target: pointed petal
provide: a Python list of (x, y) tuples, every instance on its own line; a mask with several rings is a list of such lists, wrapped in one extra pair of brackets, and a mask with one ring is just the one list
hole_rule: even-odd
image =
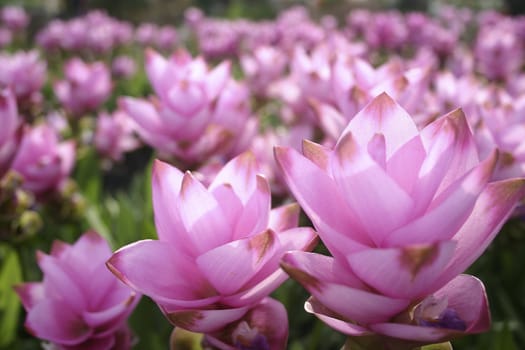
[(306, 311), (313, 314), (330, 327), (344, 334), (351, 336), (360, 336), (371, 335), (372, 333), (367, 329), (350, 322), (347, 322), (338, 318), (332, 311), (328, 309), (323, 305), (314, 297), (310, 297), (305, 303), (304, 307)]
[(339, 247), (343, 246), (347, 249), (353, 250), (363, 246), (372, 244), (363, 229), (340, 195), (335, 183), (323, 170), (313, 163), (300, 155), (294, 149), (277, 147), (274, 150), (276, 160), (282, 171), (289, 187), (303, 209), (312, 221), (323, 241), (334, 256), (338, 255)]
[(386, 154), (388, 158), (400, 147), (419, 133), (414, 122), (408, 113), (404, 110), (390, 97), (386, 93), (382, 93), (374, 99), (362, 110), (353, 118), (343, 132), (342, 136), (348, 133), (355, 133), (356, 142), (365, 146), (375, 133), (380, 133), (385, 136), (386, 144)]
[(257, 273), (268, 260), (272, 258), (278, 248), (279, 242), (274, 231), (268, 230), (244, 240), (234, 241), (218, 247), (207, 252), (198, 257), (196, 262), (202, 272), (207, 278), (219, 293), (227, 295), (236, 292)]
[(228, 60), (220, 64), (207, 74), (206, 83), (206, 91), (209, 99), (212, 100), (216, 98), (220, 93), (223, 89), (227, 82), (230, 77), (231, 64)]
[(186, 172), (182, 181), (179, 197), (179, 214), (193, 244), (199, 253), (202, 253), (219, 246), (231, 240), (233, 234), (232, 229), (228, 225), (224, 215), (223, 210), (213, 196), (190, 172)]
[(83, 322), (79, 315), (64, 302), (60, 300), (47, 299), (35, 305), (28, 313), (25, 325), (29, 332), (36, 337), (60, 344), (71, 345), (78, 344), (89, 338), (92, 334), (92, 329)]
[(166, 316), (170, 322), (174, 325), (193, 332), (208, 333), (220, 330), (230, 323), (234, 322), (243, 317), (249, 309), (248, 305), (244, 307), (224, 309), (196, 310), (183, 310), (171, 312), (166, 312)]
[(256, 175), (256, 188), (249, 199), (245, 204), (237, 223), (233, 239), (239, 239), (244, 237), (248, 237), (259, 232), (260, 232), (268, 227), (271, 205), (271, 194), (268, 182), (262, 175)]
[(298, 225), (300, 210), (300, 206), (296, 203), (290, 203), (271, 210), (269, 220), (269, 228), (278, 233), (285, 230), (296, 227)]
[(113, 307), (99, 311), (86, 311), (82, 313), (82, 317), (88, 326), (97, 330), (97, 335), (100, 336), (116, 331), (122, 324), (133, 310), (140, 298), (135, 293), (130, 291), (130, 296)]
[(432, 206), (427, 213), (390, 234), (385, 241), (385, 246), (400, 246), (414, 244), (423, 244), (427, 242), (442, 241), (451, 239), (469, 216), (473, 209), (477, 199), (489, 180), (497, 161), (497, 153), (493, 152), (492, 156), (468, 173), (461, 179), (451, 186), (437, 198), (433, 201)]
[(145, 54), (145, 70), (149, 80), (154, 90), (157, 95), (162, 95), (163, 92), (161, 83), (166, 74), (166, 70), (168, 66), (168, 61), (161, 55), (152, 49), (146, 49)]
[(289, 275), (300, 283), (315, 297), (318, 302), (347, 320), (351, 320), (361, 324), (369, 324), (388, 320), (408, 306), (410, 300), (396, 299), (367, 291), (360, 281), (348, 271), (346, 272), (347, 278), (343, 280), (334, 274), (334, 259), (317, 254), (300, 252), (289, 252), (283, 256), (281, 266)]
[(348, 255), (348, 261), (352, 269), (360, 279), (383, 294), (395, 298), (405, 298), (411, 301), (426, 294), (430, 290), (432, 283), (451, 259), (454, 251), (455, 242), (451, 241), (440, 242), (440, 243), (421, 245), (407, 246), (402, 248), (370, 249)]
[(333, 176), (348, 205), (357, 215), (362, 223), (365, 223), (369, 233), (376, 245), (380, 245), (386, 235), (406, 222), (412, 213), (414, 203), (412, 199), (369, 155), (367, 151), (356, 142), (352, 133), (346, 133), (338, 143), (331, 161)]
[(303, 155), (326, 172), (328, 171), (329, 162), (331, 150), (323, 146), (308, 140), (303, 140), (302, 149)]
[(42, 300), (46, 297), (45, 291), (43, 283), (37, 282), (29, 282), (23, 283), (18, 285), (12, 286), (19, 297), (25, 310), (28, 311), (36, 304)]
[(168, 303), (172, 300), (176, 305), (178, 300), (197, 301), (211, 296), (215, 294), (193, 262), (182, 254), (173, 249), (171, 245), (162, 241), (144, 240), (126, 246), (120, 249), (108, 260), (107, 265), (111, 272), (127, 285), (143, 294), (147, 295), (159, 303)]
[(519, 201), (525, 196), (525, 179), (512, 179), (489, 183), (478, 199), (470, 216), (452, 239), (458, 242), (453, 257), (445, 269), (434, 283), (438, 288), (460, 273), (466, 270), (485, 250), (494, 238)]

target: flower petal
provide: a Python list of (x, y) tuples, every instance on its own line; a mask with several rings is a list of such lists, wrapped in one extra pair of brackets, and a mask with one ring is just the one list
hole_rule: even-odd
[(239, 319), (249, 310), (249, 306), (244, 307), (223, 309), (199, 310), (183, 310), (172, 312), (165, 312), (166, 316), (170, 322), (174, 325), (193, 332), (206, 333), (214, 332)]

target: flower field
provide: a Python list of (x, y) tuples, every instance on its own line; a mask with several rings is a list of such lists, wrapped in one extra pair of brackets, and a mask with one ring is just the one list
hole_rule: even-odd
[(97, 9), (70, 19), (53, 19), (34, 28), (31, 15), (19, 6), (4, 6), (0, 12), (0, 349), (93, 350), (161, 349), (180, 350), (342, 350), (521, 349), (525, 343), (524, 263), (525, 247), (525, 16), (508, 16), (497, 12), (442, 6), (429, 13), (353, 9), (343, 16), (312, 16), (305, 7), (293, 6), (266, 20), (214, 18), (194, 6), (185, 10), (183, 22), (166, 25), (127, 22)]

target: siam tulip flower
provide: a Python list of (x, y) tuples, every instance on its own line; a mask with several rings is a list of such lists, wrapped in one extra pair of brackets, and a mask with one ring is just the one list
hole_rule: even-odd
[(26, 131), (23, 137), (17, 154), (12, 164), (12, 169), (20, 174), (24, 180), (22, 186), (25, 189), (32, 192), (37, 195), (42, 195), (48, 192), (56, 190), (60, 187), (67, 178), (71, 172), (75, 161), (75, 145), (73, 141), (60, 142), (56, 131), (50, 127), (44, 124), (32, 128)]
[(0, 18), (3, 24), (9, 29), (16, 32), (26, 28), (29, 23), (29, 17), (25, 10), (21, 7), (15, 6), (6, 6), (1, 9), (0, 14)]
[(184, 12), (184, 21), (185, 25), (189, 27), (192, 31), (195, 31), (198, 26), (202, 21), (205, 17), (205, 16), (202, 10), (197, 7), (188, 7)]
[(401, 14), (395, 11), (378, 13), (373, 15), (364, 33), (365, 40), (372, 48), (379, 49), (384, 49), (397, 50), (407, 43), (408, 39), (408, 32), (406, 24)]
[(13, 54), (4, 53), (0, 54), (0, 65), (2, 68), (0, 71), (0, 85), (4, 87), (9, 86), (17, 98), (19, 102), (27, 101), (32, 99), (34, 95), (40, 94), (40, 90), (45, 82), (46, 76), (46, 63), (41, 61), (36, 50), (26, 52), (20, 51)]
[(481, 282), (472, 276), (460, 275), (487, 247), (525, 192), (525, 179), (489, 182), (497, 160), (497, 151), (480, 161), (472, 134), (461, 110), (454, 111), (438, 119), (419, 131), (409, 115), (386, 94), (380, 94), (350, 121), (333, 150), (308, 141), (303, 144), (303, 156), (291, 149), (275, 148), (276, 157), (290, 189), (317, 229), (320, 237), (333, 257), (303, 252), (289, 252), (283, 258), (282, 267), (312, 294), (305, 308), (330, 326), (346, 334), (358, 344), (367, 339), (377, 341), (373, 349), (411, 349), (417, 346), (443, 342), (461, 335), (486, 331), (491, 324), (485, 291)]
[(0, 28), (0, 48), (4, 48), (9, 45), (10, 45), (13, 39), (13, 35), (11, 31), (5, 28)]
[(135, 125), (131, 118), (123, 111), (117, 110), (111, 115), (105, 112), (98, 114), (96, 128), (94, 136), (94, 144), (97, 151), (103, 156), (115, 161), (121, 160), (123, 156), (123, 153), (131, 151), (135, 149), (139, 146), (139, 142), (133, 134), (135, 127)]
[(135, 39), (140, 45), (145, 46), (153, 45), (156, 36), (158, 31), (158, 26), (152, 23), (141, 23), (137, 28), (135, 32)]
[(123, 284), (108, 271), (104, 263), (111, 254), (111, 249), (105, 240), (93, 231), (84, 233), (73, 245), (59, 241), (54, 242), (49, 255), (38, 250), (37, 261), (44, 276), (42, 282), (29, 282), (14, 286), (27, 313), (25, 325), (27, 330), (36, 337), (51, 342), (51, 349), (62, 350), (84, 349), (89, 350), (127, 350), (131, 348), (131, 334), (126, 324), (127, 319), (139, 301), (140, 296)]
[(54, 19), (49, 22), (46, 27), (45, 27), (38, 32), (36, 36), (36, 43), (40, 46), (47, 51), (55, 51), (59, 49), (61, 45), (61, 40), (67, 30), (66, 24), (63, 20)]
[(268, 86), (274, 81), (278, 80), (283, 74), (287, 64), (287, 56), (280, 50), (272, 46), (259, 46), (254, 49), (253, 54), (250, 55), (246, 54), (241, 56), (240, 63), (247, 81), (256, 94), (265, 96)]
[(483, 74), (488, 78), (493, 80), (509, 78), (516, 74), (521, 68), (525, 56), (523, 55), (524, 46), (515, 32), (513, 22), (503, 21), (497, 25), (481, 27), (477, 37), (474, 51), (478, 69)]
[(114, 77), (119, 78), (128, 78), (132, 76), (136, 73), (137, 68), (135, 62), (132, 57), (124, 55), (120, 55), (114, 59), (111, 66), (111, 70)]
[(210, 19), (205, 19), (198, 25), (196, 34), (199, 48), (199, 50), (207, 59), (213, 59), (229, 57), (237, 54), (240, 42), (240, 37), (233, 26), (231, 22), (224, 20)]
[(111, 271), (126, 284), (153, 299), (159, 306), (171, 323), (189, 331), (215, 335), (225, 330), (227, 326), (245, 317), (259, 303), (286, 279), (286, 275), (279, 268), (279, 260), (285, 251), (311, 249), (315, 242), (315, 232), (310, 228), (296, 228), (300, 208), (294, 203), (270, 210), (270, 190), (266, 179), (257, 173), (257, 164), (252, 154), (244, 153), (227, 163), (207, 188), (189, 172), (183, 173), (176, 168), (160, 161), (154, 163), (152, 183), (155, 223), (159, 240), (143, 240), (121, 248), (106, 262)]
[(176, 48), (178, 36), (177, 32), (175, 28), (171, 26), (162, 26), (158, 31), (156, 37), (156, 46), (161, 50), (168, 51), (173, 50), (175, 46)]
[(112, 84), (109, 69), (101, 62), (96, 62), (89, 64), (84, 62), (78, 58), (73, 58), (66, 63), (64, 68), (65, 80), (58, 81), (54, 85), (55, 93), (62, 104), (66, 109), (75, 116), (79, 117), (87, 112), (94, 111), (111, 95)]
[(2, 122), (2, 126), (0, 129), (0, 180), (8, 170), (16, 154), (22, 135), (22, 124), (19, 117), (15, 98), (11, 90), (7, 89), (0, 90), (0, 119)]
[(164, 156), (175, 156), (180, 160), (190, 164), (198, 163), (214, 155), (226, 155), (239, 145), (242, 135), (251, 125), (248, 121), (249, 113), (247, 109), (248, 93), (245, 87), (231, 81), (229, 62), (225, 62), (210, 71), (202, 58), (192, 59), (187, 52), (181, 50), (167, 60), (153, 50), (147, 50), (146, 55), (146, 72), (157, 96), (151, 102), (125, 96), (121, 101), (121, 106), (135, 121), (138, 126), (137, 131), (143, 140), (161, 152)]

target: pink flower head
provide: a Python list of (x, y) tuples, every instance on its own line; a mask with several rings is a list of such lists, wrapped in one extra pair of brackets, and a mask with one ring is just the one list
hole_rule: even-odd
[(0, 65), (2, 68), (0, 71), (0, 85), (5, 87), (10, 86), (18, 101), (30, 99), (33, 94), (37, 94), (44, 84), (46, 77), (46, 64), (39, 59), (39, 53), (34, 49), (33, 51), (25, 52), (20, 51), (13, 54), (4, 53), (0, 54)]
[(19, 117), (15, 98), (10, 89), (4, 89), (0, 91), (0, 119), (2, 122), (2, 126), (0, 129), (0, 179), (8, 170), (16, 154), (22, 135), (22, 124)]
[(108, 271), (104, 263), (111, 254), (111, 249), (105, 240), (94, 231), (84, 233), (73, 245), (60, 241), (54, 241), (50, 255), (37, 251), (37, 261), (44, 276), (42, 282), (29, 282), (14, 286), (27, 313), (25, 325), (28, 331), (36, 337), (49, 341), (59, 350), (85, 349), (90, 350), (126, 350), (130, 348), (130, 333), (125, 322), (141, 297), (123, 284)]
[(245, 55), (241, 56), (240, 61), (243, 71), (252, 89), (258, 94), (264, 96), (269, 85), (281, 77), (286, 67), (287, 61), (287, 56), (280, 50), (272, 46), (260, 46), (255, 48), (252, 55)]
[(134, 122), (130, 118), (124, 111), (118, 110), (112, 114), (104, 113), (100, 113), (97, 118), (97, 123), (94, 138), (94, 143), (95, 147), (99, 153), (108, 158), (117, 161), (122, 159), (123, 153), (131, 151), (135, 149), (139, 146), (139, 142), (133, 133), (135, 128)]
[(12, 164), (12, 169), (19, 173), (23, 177), (24, 181), (22, 186), (26, 189), (38, 195), (41, 195), (50, 191), (57, 190), (71, 173), (75, 159), (75, 146), (74, 141), (60, 142), (56, 131), (47, 125), (39, 125), (25, 132), (18, 152)]
[(310, 228), (296, 228), (299, 210), (296, 203), (270, 210), (270, 190), (266, 179), (257, 173), (257, 166), (253, 154), (243, 153), (226, 164), (207, 188), (189, 172), (183, 173), (177, 169), (157, 160), (153, 169), (153, 201), (158, 240), (143, 240), (121, 248), (109, 260), (107, 264), (111, 271), (125, 283), (154, 300), (173, 324), (194, 332), (213, 333), (240, 319), (251, 309), (285, 280), (287, 276), (279, 268), (279, 260), (284, 252), (293, 249), (311, 249), (315, 241), (315, 232)]
[(124, 55), (122, 55), (115, 58), (112, 63), (111, 69), (114, 76), (118, 78), (128, 78), (132, 76), (136, 73), (137, 67), (136, 69), (136, 64), (132, 57)]
[(419, 132), (410, 116), (386, 94), (380, 94), (350, 121), (333, 150), (311, 142), (303, 143), (303, 156), (291, 149), (276, 148), (275, 153), (288, 185), (302, 207), (310, 218), (333, 257), (301, 252), (292, 252), (284, 256), (282, 266), (313, 295), (306, 308), (332, 327), (350, 336), (375, 335), (388, 343), (392, 338), (417, 345), (438, 343), (463, 334), (480, 332), (489, 329), (490, 319), (485, 292), (482, 283), (472, 276), (460, 275), (487, 247), (525, 192), (525, 182), (522, 178), (489, 183), (497, 158), (496, 151), (480, 162), (474, 140), (462, 110), (457, 110), (437, 119)]
[(244, 86), (231, 80), (229, 62), (225, 62), (210, 71), (202, 58), (193, 59), (186, 51), (179, 51), (168, 59), (149, 49), (146, 53), (146, 72), (157, 96), (151, 102), (129, 97), (121, 99), (121, 105), (138, 125), (137, 131), (144, 141), (157, 149), (164, 155), (175, 156), (186, 163), (197, 163), (215, 154), (227, 154), (236, 145), (235, 138), (241, 138), (239, 130), (244, 130), (244, 126), (248, 124), (249, 110), (247, 90)]
[(14, 6), (6, 6), (1, 9), (0, 13), (0, 17), (2, 22), (5, 26), (11, 30), (16, 31), (22, 30), (22, 29), (26, 28), (29, 23), (29, 17), (26, 11), (22, 7)]
[(87, 64), (78, 58), (73, 58), (66, 63), (64, 68), (65, 80), (58, 81), (54, 85), (55, 94), (64, 107), (75, 116), (80, 116), (84, 113), (95, 110), (110, 96), (112, 87), (111, 76), (109, 71), (105, 64), (101, 62), (95, 62), (91, 64)]

